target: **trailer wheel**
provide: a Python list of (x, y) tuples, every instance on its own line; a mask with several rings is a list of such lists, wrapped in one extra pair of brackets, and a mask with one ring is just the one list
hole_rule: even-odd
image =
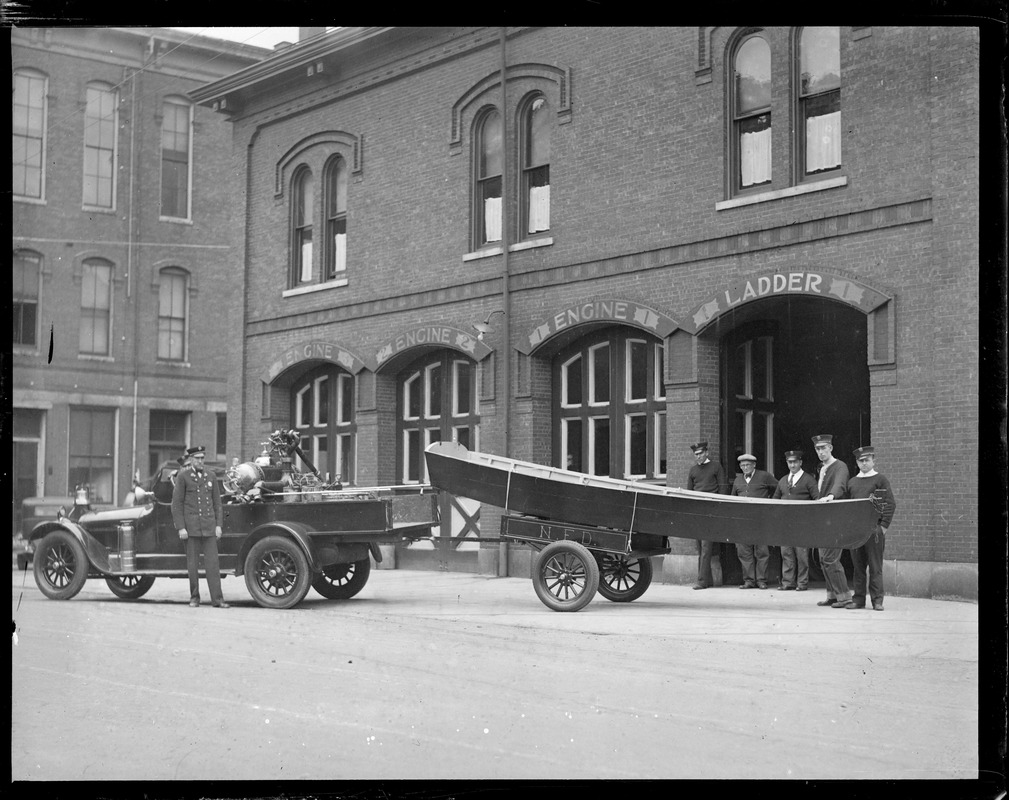
[(578, 611), (590, 602), (599, 587), (599, 569), (595, 559), (587, 548), (575, 542), (567, 541), (557, 541), (548, 545), (537, 555), (533, 567), (533, 582), (536, 593), (542, 602), (554, 611)]
[(370, 558), (365, 558), (352, 563), (331, 565), (323, 568), (322, 573), (313, 580), (312, 586), (319, 594), (328, 599), (348, 599), (359, 593), (367, 582), (370, 575), (371, 567)]
[(126, 575), (124, 576), (108, 576), (105, 580), (111, 591), (119, 598), (131, 600), (138, 599), (148, 592), (154, 583), (155, 578), (150, 576)]
[(73, 535), (64, 530), (55, 530), (44, 536), (36, 548), (33, 558), (34, 577), (39, 588), (46, 597), (57, 600), (68, 600), (80, 592), (87, 579), (89, 564), (84, 547)]
[(254, 544), (248, 553), (245, 564), (245, 578), (248, 590), (253, 598), (260, 606), (275, 609), (288, 609), (294, 607), (304, 599), (311, 585), (311, 570), (306, 556), (298, 544), (281, 536), (267, 536)]
[(649, 587), (653, 577), (653, 568), (650, 558), (629, 558), (623, 554), (599, 553), (596, 556), (600, 571), (600, 583), (598, 589), (599, 594), (613, 602), (630, 602), (642, 596)]

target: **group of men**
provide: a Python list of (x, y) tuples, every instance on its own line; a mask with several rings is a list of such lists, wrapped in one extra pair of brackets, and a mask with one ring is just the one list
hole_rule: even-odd
[[(784, 454), (789, 473), (777, 481), (768, 471), (756, 469), (757, 458), (748, 452), (737, 457), (741, 472), (729, 486), (722, 465), (710, 459), (706, 440), (690, 446), (697, 463), (689, 471), (686, 489), (746, 497), (825, 502), (846, 498), (861, 499), (875, 497), (881, 501), (881, 509), (875, 532), (863, 545), (850, 551), (854, 568), (853, 589), (849, 588), (841, 559), (843, 548), (817, 548), (826, 587), (826, 597), (816, 605), (840, 609), (866, 609), (867, 588), (872, 610), (882, 611), (884, 598), (882, 566), (886, 532), (892, 520), (896, 504), (889, 480), (875, 470), (875, 449), (871, 446), (860, 447), (853, 452), (860, 473), (850, 478), (847, 464), (833, 456), (832, 434), (811, 437), (820, 464), (816, 478), (802, 469), (802, 450), (789, 450)], [(769, 546), (735, 544), (743, 575), (742, 589), (768, 589), (767, 571), (770, 554)], [(782, 564), (780, 589), (802, 591), (808, 589), (809, 569), (809, 549), (804, 547), (781, 547)], [(704, 589), (713, 585), (711, 562), (715, 542), (698, 540), (698, 577), (693, 589)]]

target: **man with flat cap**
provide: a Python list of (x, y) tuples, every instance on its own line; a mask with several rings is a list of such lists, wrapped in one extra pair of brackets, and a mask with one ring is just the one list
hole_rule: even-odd
[[(731, 491), (731, 495), (745, 497), (770, 498), (777, 486), (775, 479), (769, 472), (756, 468), (756, 457), (748, 452), (736, 457), (742, 473), (736, 475)], [(744, 589), (767, 589), (766, 575), (770, 552), (768, 545), (748, 545), (737, 543), (736, 548), (738, 558), (742, 567), (743, 581), (739, 588)]]
[[(817, 484), (820, 502), (844, 499), (849, 476), (848, 465), (832, 456), (832, 435), (822, 434), (812, 437), (815, 450), (820, 461), (820, 470)], [(841, 559), (843, 548), (818, 548), (821, 567), (825, 578), (827, 595), (825, 599), (816, 605), (836, 608), (854, 608)]]
[[(780, 480), (771, 499), (799, 500), (806, 501), (817, 500), (819, 496), (817, 484), (813, 477), (802, 470), (803, 451), (799, 450), (791, 450), (784, 453), (789, 473)], [(808, 583), (809, 551), (804, 547), (782, 547), (782, 590), (807, 591)]]
[[(723, 494), (728, 494), (729, 487), (721, 464), (710, 460), (707, 440), (690, 445), (696, 463), (689, 470), (686, 489), (690, 490)], [(697, 539), (698, 571), (697, 582), (692, 588), (696, 590), (708, 588), (714, 584), (711, 569), (711, 563), (715, 542)]]
[(176, 477), (172, 500), (172, 517), (180, 537), (186, 544), (187, 567), (190, 587), (190, 607), (200, 606), (199, 579), (199, 555), (202, 550), (207, 582), (214, 607), (229, 608), (222, 595), (218, 548), (217, 541), (221, 538), (223, 515), (220, 494), (215, 475), (204, 468), (205, 446), (187, 448), (187, 456), (192, 460), (189, 465), (180, 469)]
[(847, 493), (851, 499), (876, 498), (880, 503), (881, 511), (874, 534), (861, 546), (851, 551), (854, 568), (853, 581), (853, 608), (866, 608), (866, 569), (868, 568), (868, 587), (873, 611), (882, 611), (884, 595), (882, 567), (886, 533), (891, 523), (896, 505), (894, 494), (887, 478), (875, 470), (875, 450), (870, 444), (857, 449), (853, 452), (860, 472), (848, 480)]

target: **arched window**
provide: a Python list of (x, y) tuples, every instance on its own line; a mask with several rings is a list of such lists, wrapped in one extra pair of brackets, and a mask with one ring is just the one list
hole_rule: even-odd
[(34, 70), (18, 69), (13, 74), (12, 137), (12, 190), (16, 197), (39, 199), (44, 198), (47, 100), (48, 80), (46, 76)]
[(187, 361), (188, 281), (188, 274), (179, 268), (169, 267), (161, 270), (159, 274), (158, 356), (158, 360), (173, 361)]
[(535, 95), (525, 103), (521, 113), (521, 133), (522, 183), (521, 198), (523, 230), (530, 235), (550, 229), (550, 114), (546, 99), (541, 95)]
[(107, 84), (93, 83), (87, 87), (84, 135), (83, 192), (82, 205), (95, 208), (112, 209), (115, 205), (115, 172), (118, 119), (118, 92)]
[(797, 117), (799, 121), (798, 142), (801, 168), (800, 177), (837, 169), (841, 166), (840, 52), (839, 47), (840, 36), (838, 27), (807, 27), (802, 29), (799, 38)]
[(732, 59), (733, 69), (730, 91), (732, 130), (731, 150), (732, 186), (735, 191), (770, 183), (772, 178), (771, 127), (771, 52), (767, 40), (757, 32), (741, 38), (734, 51)]
[(479, 413), (476, 363), (451, 350), (423, 357), (401, 372), (398, 380), (399, 480), (403, 483), (427, 482), (426, 465), (423, 452), (425, 447), (433, 442), (454, 440), (470, 449), (479, 449)]
[(575, 471), (621, 478), (660, 478), (666, 473), (666, 413), (663, 377), (664, 346), (658, 339), (629, 329), (614, 327), (588, 335), (562, 351), (554, 360), (554, 379), (555, 453), (559, 454), (557, 466)]
[(304, 168), (296, 173), (293, 182), (291, 273), (291, 285), (296, 286), (311, 282), (313, 278), (313, 250), (312, 246), (313, 234), (314, 200), (314, 178), (310, 169)]
[(476, 183), (474, 191), (474, 201), (475, 242), (477, 247), (502, 240), (502, 192), (503, 158), (501, 114), (495, 109), (490, 109), (482, 115), (476, 125), (475, 148), (476, 160), (475, 169)]
[(92, 258), (84, 260), (82, 267), (81, 312), (79, 334), (79, 350), (80, 354), (105, 356), (110, 355), (111, 323), (112, 271), (112, 264), (103, 259)]
[(324, 267), (326, 280), (332, 280), (346, 271), (347, 208), (347, 168), (345, 160), (338, 156), (330, 161), (326, 168), (326, 191), (325, 196), (326, 218), (326, 233), (324, 243)]
[(185, 98), (169, 97), (164, 100), (162, 108), (161, 177), (161, 216), (176, 219), (190, 219), (190, 194), (192, 151), (192, 106)]
[(13, 345), (35, 346), (37, 342), (37, 324), (42, 256), (34, 251), (20, 250), (13, 252)]
[(353, 484), (356, 480), (355, 380), (353, 375), (339, 368), (327, 365), (312, 370), (292, 386), (292, 407), (294, 426), (301, 434), (301, 448), (318, 470), (332, 479), (338, 476), (344, 484)]

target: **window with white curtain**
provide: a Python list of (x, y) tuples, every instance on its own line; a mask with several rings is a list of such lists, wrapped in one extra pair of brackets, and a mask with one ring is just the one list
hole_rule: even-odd
[(501, 241), (502, 237), (502, 190), (503, 156), (501, 120), (500, 113), (495, 109), (490, 109), (482, 115), (476, 127), (476, 184), (474, 194), (476, 204), (474, 210), (476, 247)]
[(333, 280), (346, 271), (347, 216), (347, 170), (346, 161), (338, 155), (330, 161), (326, 168), (326, 192), (325, 196), (326, 214), (326, 227), (324, 261), (325, 265), (325, 280)]
[(771, 76), (771, 51), (767, 40), (757, 32), (744, 37), (736, 47), (733, 59), (732, 104), (733, 136), (734, 188), (738, 190), (769, 183), (772, 179)]
[(314, 205), (314, 178), (310, 169), (304, 168), (296, 173), (293, 181), (292, 208), (291, 287), (311, 282), (313, 277), (313, 227)]
[(535, 95), (524, 103), (521, 116), (522, 192), (524, 229), (527, 233), (532, 234), (550, 230), (550, 116), (546, 99), (541, 95)]
[(839, 168), (841, 164), (840, 55), (839, 43), (840, 37), (839, 27), (804, 27), (799, 35), (799, 70), (798, 91), (799, 114), (804, 134), (800, 139), (804, 175), (811, 175)]

